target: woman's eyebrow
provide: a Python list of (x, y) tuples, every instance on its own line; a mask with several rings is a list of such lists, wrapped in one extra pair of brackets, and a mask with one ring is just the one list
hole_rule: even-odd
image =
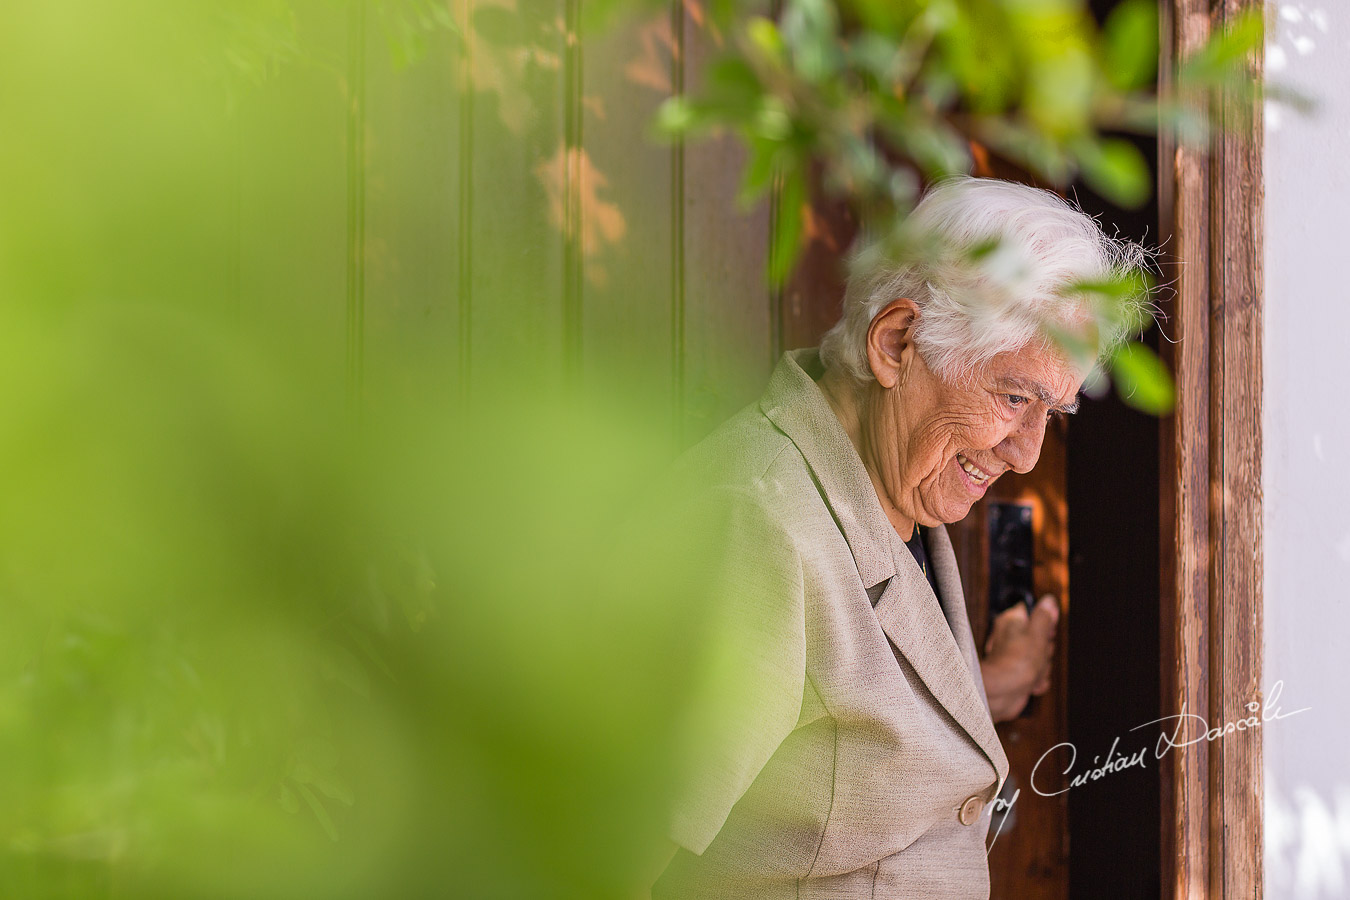
[(1015, 390), (1035, 397), (1052, 409), (1065, 414), (1073, 414), (1078, 411), (1079, 403), (1076, 396), (1071, 402), (1062, 405), (1048, 388), (1038, 383), (1014, 377), (1005, 377), (999, 379), (997, 383), (1001, 389)]

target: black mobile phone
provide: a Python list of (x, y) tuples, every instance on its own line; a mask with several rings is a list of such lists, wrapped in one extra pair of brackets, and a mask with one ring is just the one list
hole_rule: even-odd
[(1013, 503), (990, 503), (988, 511), (989, 558), (989, 620), (991, 625), (997, 616), (1019, 602), (1025, 604), (1029, 614), (1035, 602), (1033, 578), (1034, 560), (1034, 546), (1032, 526), (1032, 506)]
[[(1002, 613), (1018, 603), (1024, 604), (1029, 616), (1035, 603), (1033, 576), (1034, 568), (1033, 510), (1031, 506), (1017, 503), (990, 503), (988, 509), (989, 565), (988, 626), (992, 632), (994, 620)], [(1019, 717), (1026, 717), (1032, 714), (1037, 698), (1031, 697)]]

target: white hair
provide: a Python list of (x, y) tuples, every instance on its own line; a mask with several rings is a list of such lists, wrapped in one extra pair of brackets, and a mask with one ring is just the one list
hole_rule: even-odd
[(870, 243), (852, 256), (842, 318), (822, 339), (820, 351), (825, 367), (845, 371), (864, 384), (873, 378), (865, 348), (871, 321), (894, 299), (910, 298), (921, 311), (913, 332), (914, 345), (931, 371), (950, 383), (961, 379), (1000, 353), (1019, 350), (1034, 343), (1051, 344), (1054, 333), (1082, 333), (1083, 324), (1096, 321), (1095, 344), (1084, 351), (1096, 362), (1139, 327), (1150, 304), (1144, 287), (1103, 310), (1101, 299), (1074, 287), (1142, 276), (1149, 254), (1140, 246), (1108, 237), (1093, 218), (1051, 192), (995, 179), (956, 176), (933, 185), (906, 221), (902, 253), (889, 252), (883, 243)]

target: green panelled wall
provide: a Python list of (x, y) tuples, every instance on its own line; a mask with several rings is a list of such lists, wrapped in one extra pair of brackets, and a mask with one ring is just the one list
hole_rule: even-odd
[(294, 4), (294, 54), (282, 53), (263, 81), (238, 99), (237, 187), (233, 205), (238, 235), (230, 263), (240, 316), (299, 316), (332, 351), (325, 358), (354, 401), (422, 379), (417, 389), (471, 398), (474, 384), (508, 371), (591, 386), (629, 373), (656, 407), (668, 408), (684, 440), (694, 439), (758, 393), (775, 354), (773, 295), (764, 278), (769, 226), (767, 205), (744, 211), (735, 202), (741, 158), (728, 138), (683, 147), (654, 139), (650, 122), (662, 101), (689, 86), (717, 41), (703, 30), (700, 7), (688, 0), (603, 30), (581, 28), (581, 0), (450, 0), (449, 7), (412, 0), (340, 3), (300, 0)]

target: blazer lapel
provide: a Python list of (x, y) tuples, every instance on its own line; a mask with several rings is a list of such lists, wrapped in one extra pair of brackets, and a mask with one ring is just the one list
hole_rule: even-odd
[(815, 350), (787, 352), (776, 369), (760, 405), (764, 415), (776, 424), (801, 452), (817, 483), (822, 496), (849, 546), (864, 587), (869, 589), (890, 579), (895, 573), (891, 536), (895, 532), (882, 511), (866, 469), (828, 402), (801, 364), (818, 365)]
[(760, 403), (761, 411), (793, 441), (804, 457), (852, 553), (864, 589), (886, 584), (875, 606), (875, 614), (889, 640), (912, 665), (931, 692), (988, 757), (996, 770), (1000, 789), (1008, 771), (1007, 761), (990, 719), (951, 544), (944, 528), (930, 530), (929, 552), (945, 605), (940, 605), (925, 577), (883, 513), (867, 472), (825, 397), (805, 370), (819, 365), (815, 350), (788, 352), (781, 360)]
[[(943, 612), (959, 648), (973, 673), (979, 673), (979, 658), (974, 641), (959, 573), (950, 537), (944, 525), (926, 532), (928, 551), (938, 585)], [(981, 677), (973, 679), (982, 700), (987, 709), (987, 696)]]
[(876, 604), (876, 615), (885, 634), (914, 669), (932, 694), (995, 766), (1000, 789), (1008, 771), (1008, 761), (994, 729), (978, 674), (979, 670), (951, 546), (944, 529), (935, 529), (928, 534), (942, 536), (929, 544), (939, 586), (948, 602), (941, 606), (928, 583), (901, 542), (894, 542), (904, 553), (896, 552), (896, 572)]

